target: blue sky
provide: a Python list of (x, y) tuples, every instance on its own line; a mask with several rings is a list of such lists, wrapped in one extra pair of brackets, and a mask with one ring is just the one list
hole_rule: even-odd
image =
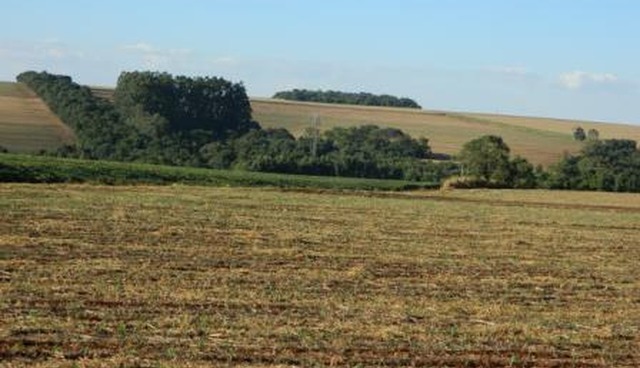
[(134, 0), (88, 1), (2, 0), (3, 31), (0, 37), (0, 80), (12, 80), (23, 70), (41, 70), (70, 75), (83, 84), (114, 85), (122, 70), (161, 70), (175, 74), (220, 76), (244, 83), (250, 95), (267, 97), (279, 90), (293, 88), (330, 89), (387, 93), (414, 98), (427, 109), (494, 112), (640, 124), (640, 0), (334, 0)]

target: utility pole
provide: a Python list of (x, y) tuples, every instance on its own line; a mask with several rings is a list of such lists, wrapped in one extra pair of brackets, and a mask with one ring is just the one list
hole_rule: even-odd
[(318, 114), (314, 113), (311, 120), (312, 128), (311, 126), (313, 137), (311, 150), (311, 154), (314, 159), (317, 157), (317, 148), (319, 136), (319, 132), (320, 118)]

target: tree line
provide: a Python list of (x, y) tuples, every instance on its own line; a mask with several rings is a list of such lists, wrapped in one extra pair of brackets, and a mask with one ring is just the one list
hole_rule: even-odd
[(297, 174), (407, 180), (429, 182), (438, 182), (457, 171), (457, 165), (450, 161), (436, 161), (428, 160), (432, 153), (426, 138), (414, 139), (398, 129), (383, 128), (373, 125), (366, 125), (357, 127), (344, 128), (338, 127), (322, 132), (310, 129), (297, 139), (285, 129), (254, 130), (237, 139), (215, 142), (204, 146), (201, 152), (206, 166), (214, 168), (229, 168), (253, 171), (262, 171)]
[(574, 155), (567, 154), (558, 162), (545, 170), (541, 167), (535, 168), (522, 157), (511, 158), (509, 148), (499, 136), (485, 136), (473, 140), (465, 144), (458, 158), (462, 165), (463, 180), (453, 184), (461, 186), (560, 189), (629, 192), (640, 192), (640, 153), (636, 141), (623, 139), (593, 140), (588, 141), (580, 152)]
[(65, 123), (72, 127), (78, 138), (77, 146), (61, 148), (57, 153), (61, 156), (151, 163), (180, 166), (204, 167), (285, 173), (426, 181), (436, 182), (455, 171), (457, 166), (451, 162), (433, 162), (428, 160), (432, 154), (427, 138), (414, 139), (400, 130), (370, 126), (347, 128), (336, 128), (323, 132), (311, 130), (297, 139), (284, 129), (264, 130), (252, 119), (250, 103), (243, 86), (220, 78), (193, 78), (153, 72), (124, 72), (119, 77), (112, 103), (93, 96), (89, 88), (76, 84), (70, 77), (29, 71), (19, 75), (18, 80), (33, 89)]
[(294, 89), (293, 90), (277, 92), (273, 96), (274, 99), (280, 99), (296, 101), (343, 104), (373, 106), (421, 109), (421, 106), (414, 100), (405, 97), (401, 98), (394, 96), (385, 94), (379, 95), (364, 92), (354, 93), (329, 90), (328, 91), (318, 90)]
[(18, 81), (25, 84), (34, 91), (63, 122), (73, 129), (78, 144), (74, 147), (65, 147), (63, 151), (72, 150), (82, 157), (92, 158), (127, 159), (127, 147), (124, 142), (131, 134), (131, 127), (127, 126), (114, 106), (108, 102), (94, 97), (89, 88), (75, 83), (67, 76), (29, 71), (16, 76)]
[(578, 155), (566, 155), (560, 162), (550, 168), (547, 179), (548, 187), (556, 189), (592, 190), (626, 192), (640, 192), (640, 153), (636, 141), (623, 139), (612, 139), (608, 140), (593, 140), (587, 143)]

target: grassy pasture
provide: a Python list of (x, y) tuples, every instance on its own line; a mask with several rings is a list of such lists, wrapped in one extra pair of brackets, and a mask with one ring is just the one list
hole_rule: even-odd
[(640, 360), (640, 199), (637, 195), (532, 191), (465, 191), (393, 193), (327, 193), (235, 188), (1, 184), (0, 189), (0, 363), (18, 367), (91, 366), (333, 366), (582, 367), (636, 366)]
[(48, 150), (55, 149), (66, 143), (72, 143), (74, 138), (72, 131), (60, 121), (36, 95), (23, 85), (16, 83), (0, 82), (0, 145), (12, 152), (24, 153), (29, 152), (35, 152), (43, 149)]

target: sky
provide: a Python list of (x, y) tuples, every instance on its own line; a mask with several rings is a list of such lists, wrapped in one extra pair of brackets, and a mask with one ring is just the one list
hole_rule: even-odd
[(68, 75), (81, 84), (114, 86), (121, 71), (142, 70), (166, 71), (176, 75), (217, 76), (244, 84), (250, 97), (268, 97), (278, 91), (292, 88), (327, 89), (354, 92), (384, 93), (413, 98), (426, 109), (514, 114), (640, 124), (640, 1), (634, 0), (155, 0), (117, 0), (103, 1), (69, 0), (0, 0), (4, 29), (0, 36), (0, 80), (14, 80), (16, 75), (25, 70), (39, 70)]

